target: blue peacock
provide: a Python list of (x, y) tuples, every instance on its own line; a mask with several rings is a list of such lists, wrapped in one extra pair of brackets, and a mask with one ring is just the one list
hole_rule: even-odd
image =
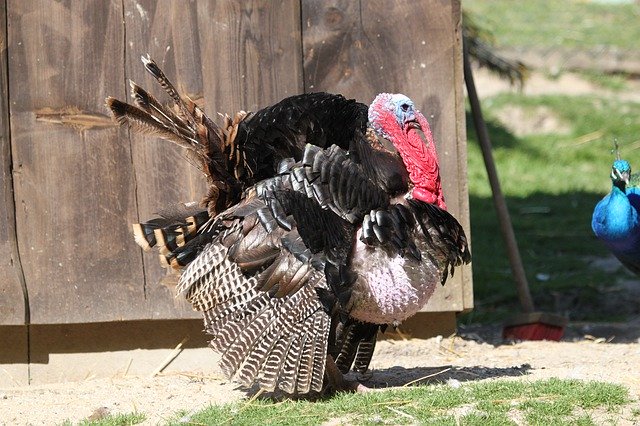
[(592, 220), (592, 229), (598, 239), (602, 241), (613, 254), (630, 270), (640, 276), (640, 173), (632, 174), (629, 162), (620, 158), (617, 143), (615, 145), (616, 158), (612, 166), (611, 173), (612, 187), (611, 192), (598, 202), (594, 210)]

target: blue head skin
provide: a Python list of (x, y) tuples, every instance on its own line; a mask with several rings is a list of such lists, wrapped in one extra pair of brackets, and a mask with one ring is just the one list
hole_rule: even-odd
[(387, 127), (392, 123), (386, 123), (387, 112), (391, 114), (394, 120), (402, 130), (406, 132), (409, 128), (413, 128), (422, 130), (416, 115), (414, 104), (407, 96), (401, 94), (380, 93), (376, 97), (370, 107), (368, 116), (371, 127), (380, 135), (386, 138), (391, 138), (387, 131)]
[(395, 105), (395, 115), (399, 125), (404, 129), (407, 123), (417, 123), (415, 115), (415, 111), (413, 102), (406, 96), (401, 94), (394, 94), (391, 98), (392, 105)]
[(611, 175), (610, 175), (614, 186), (618, 187), (624, 192), (625, 188), (629, 183), (631, 172), (631, 168), (629, 163), (625, 160), (617, 159), (619, 160), (614, 161), (612, 168)]

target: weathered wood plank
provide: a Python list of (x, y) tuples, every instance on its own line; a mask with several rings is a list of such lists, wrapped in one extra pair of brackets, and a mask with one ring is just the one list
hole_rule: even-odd
[[(115, 127), (105, 114), (104, 99), (108, 94), (123, 93), (123, 41), (122, 8), (119, 2), (77, 0), (36, 2), (8, 0), (9, 76), (11, 92), (11, 126), (18, 239), (21, 260), (28, 289), (32, 323), (93, 322), (140, 318), (144, 295), (141, 258), (126, 255), (136, 250), (128, 229), (122, 227), (122, 221), (132, 222), (136, 217), (135, 188), (129, 146), (124, 137), (126, 132)], [(78, 111), (85, 111), (89, 116), (78, 116)], [(38, 113), (51, 114), (37, 119)]]
[[(139, 59), (140, 55), (148, 53), (154, 58), (181, 91), (196, 100), (200, 100), (213, 118), (217, 119), (217, 112), (233, 114), (239, 109), (254, 110), (301, 91), (302, 85), (299, 6), (297, 1), (267, 2), (208, 1), (192, 2), (125, 1), (127, 76), (157, 95), (163, 94), (162, 90), (144, 70)], [(182, 157), (180, 149), (166, 142), (132, 134), (133, 163), (135, 167), (140, 218), (144, 220), (164, 206), (181, 201), (199, 201), (205, 193), (204, 178)], [(150, 318), (168, 318), (194, 315), (181, 298), (174, 298), (170, 280), (163, 279), (165, 272), (159, 265), (157, 255), (145, 253), (146, 298), (149, 302)]]
[[(452, 18), (454, 26), (453, 36), (455, 45), (453, 70), (455, 83), (456, 127), (456, 155), (458, 166), (457, 180), (459, 204), (458, 219), (466, 231), (469, 238), (469, 244), (471, 244), (471, 229), (468, 192), (467, 159), (465, 111), (465, 104), (466, 94), (464, 88), (463, 53), (462, 17), (461, 0), (453, 0), (452, 5)], [(461, 276), (463, 303), (463, 311), (469, 311), (474, 307), (473, 294), (472, 269), (471, 265), (466, 265), (462, 268)], [(473, 254), (473, 246), (470, 250)]]
[[(302, 4), (305, 90), (338, 92), (368, 103), (378, 92), (401, 92), (411, 97), (430, 122), (438, 149), (445, 196), (449, 210), (463, 222), (468, 233), (468, 198), (466, 184), (465, 145), (463, 105), (459, 91), (462, 86), (461, 73), (455, 72), (456, 62), (461, 50), (460, 38), (456, 36), (459, 24), (459, 5), (457, 1), (420, 0), (400, 2), (390, 0), (352, 1), (335, 0), (323, 2), (304, 0)], [(435, 311), (460, 311), (466, 308), (464, 289), (471, 282), (470, 268), (465, 268), (443, 287), (438, 289), (425, 309)]]
[(282, 0), (274, 2), (253, 0), (240, 2), (232, 0), (216, 1), (198, 1), (198, 26), (200, 30), (200, 38), (205, 101), (209, 111), (233, 113), (240, 109), (255, 110), (276, 102), (287, 96), (301, 93), (303, 89), (302, 72), (302, 43), (300, 31), (300, 6), (298, 0)]
[[(446, 20), (450, 23), (449, 35), (450, 49), (448, 54), (449, 60), (443, 62), (440, 74), (447, 74), (446, 69), (451, 71), (450, 77), (451, 91), (445, 95), (448, 102), (448, 108), (442, 112), (441, 116), (444, 120), (441, 136), (437, 140), (445, 142), (439, 148), (440, 163), (443, 171), (442, 176), (445, 194), (449, 194), (447, 201), (449, 209), (460, 222), (465, 230), (471, 244), (471, 234), (468, 197), (465, 110), (465, 99), (462, 62), (461, 8), (459, 0), (452, 0), (449, 8), (442, 17), (434, 18)], [(441, 288), (425, 307), (426, 311), (454, 311), (461, 312), (470, 310), (473, 306), (473, 296), (472, 273), (471, 265), (465, 265), (458, 269), (455, 276), (447, 282), (448, 292)], [(435, 119), (437, 114), (432, 113)], [(441, 84), (447, 84), (444, 80)]]
[(22, 284), (22, 273), (18, 254), (15, 227), (15, 209), (13, 195), (13, 186), (11, 168), (10, 132), (9, 121), (8, 65), (6, 31), (7, 18), (6, 3), (2, 1), (0, 8), (0, 163), (0, 250), (3, 254), (0, 258), (0, 307), (0, 325), (12, 325), (25, 324), (26, 318), (25, 312), (26, 302)]
[[(195, 3), (144, 1), (124, 1), (124, 12), (126, 32), (125, 48), (126, 76), (154, 94), (161, 100), (168, 100), (165, 92), (145, 70), (140, 59), (141, 55), (150, 54), (181, 92), (195, 100), (202, 99), (202, 82), (199, 41)], [(206, 191), (205, 182), (198, 170), (186, 161), (181, 148), (157, 138), (143, 136), (132, 132), (129, 136), (131, 140), (132, 157), (135, 170), (137, 199), (140, 221), (153, 217), (158, 210), (178, 202), (198, 201)], [(160, 267), (157, 251), (144, 252), (145, 293), (148, 304), (147, 318), (178, 318), (188, 316), (199, 317), (182, 297), (175, 297), (176, 277), (167, 277), (167, 270)], [(124, 222), (119, 225), (130, 231), (130, 224)], [(130, 100), (128, 82), (124, 88)], [(136, 250), (128, 253), (134, 257), (138, 255)]]

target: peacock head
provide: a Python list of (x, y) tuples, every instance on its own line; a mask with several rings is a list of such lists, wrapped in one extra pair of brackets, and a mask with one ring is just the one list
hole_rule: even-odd
[(413, 102), (407, 96), (400, 94), (381, 93), (374, 100), (369, 108), (368, 116), (370, 125), (378, 135), (391, 141), (403, 160), (413, 187), (411, 194), (413, 198), (429, 203), (436, 204), (441, 208), (446, 209), (440, 181), (439, 165), (433, 137), (428, 121), (420, 111), (416, 109)]
[(614, 161), (611, 172), (611, 178), (614, 185), (624, 190), (629, 183), (630, 178), (631, 174), (631, 168), (629, 163), (626, 160), (618, 159)]

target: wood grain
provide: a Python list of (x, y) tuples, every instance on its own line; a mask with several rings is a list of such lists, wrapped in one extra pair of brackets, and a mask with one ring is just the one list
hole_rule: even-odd
[[(412, 99), (430, 122), (438, 150), (445, 197), (449, 211), (461, 221), (470, 237), (468, 217), (468, 197), (466, 183), (466, 150), (464, 128), (464, 103), (461, 97), (462, 75), (457, 63), (461, 50), (461, 41), (457, 34), (459, 30), (459, 1), (419, 0), (399, 2), (388, 0), (357, 1), (335, 0), (320, 2), (306, 0), (302, 2), (305, 91), (338, 92), (368, 104), (379, 92), (404, 93)], [(463, 289), (471, 282), (470, 268), (464, 268), (446, 286), (438, 289), (426, 307), (429, 311), (463, 311), (468, 304)]]
[(28, 2), (10, 0), (8, 4), (9, 40), (9, 76), (11, 92), (11, 131), (19, 250), (28, 289), (32, 323), (98, 322), (145, 317), (143, 280), (141, 259), (127, 255), (135, 249), (128, 229), (121, 224), (136, 219), (135, 189), (130, 150), (122, 130), (115, 127), (99, 127), (80, 130), (71, 126), (36, 120), (37, 113), (44, 110), (71, 113), (86, 112), (95, 117), (107, 117), (103, 99), (109, 94), (122, 93), (123, 79), (123, 40), (122, 9), (118, 2), (74, 0), (61, 2)]
[[(166, 204), (200, 199), (205, 190), (202, 175), (183, 158), (180, 149), (157, 139), (138, 136), (110, 124), (103, 100), (108, 95), (129, 98), (129, 77), (158, 96), (163, 92), (141, 66), (139, 55), (150, 53), (182, 92), (201, 102), (210, 115), (262, 108), (292, 94), (325, 90), (370, 102), (379, 91), (403, 92), (412, 98), (431, 122), (439, 152), (445, 195), (450, 209), (469, 233), (464, 107), (460, 53), (460, 2), (456, 0), (368, 1), (332, 0), (320, 2), (311, 0), (253, 1), (90, 0), (34, 1), (9, 0), (0, 4), (0, 19), (7, 25), (6, 55), (0, 56), (0, 120), (4, 126), (0, 138), (0, 174), (3, 201), (0, 205), (0, 248), (10, 255), (0, 259), (0, 272), (5, 277), (0, 287), (0, 323), (21, 324), (26, 320), (23, 284), (27, 291), (33, 324), (97, 322), (123, 320), (197, 317), (181, 298), (174, 298), (172, 286), (166, 282), (155, 254), (143, 254), (131, 238), (130, 223), (149, 218)], [(427, 311), (461, 311), (472, 306), (471, 268), (465, 268), (432, 298)]]
[(11, 167), (10, 130), (9, 123), (9, 104), (6, 27), (7, 19), (6, 2), (1, 2), (0, 7), (0, 145), (0, 252), (4, 254), (0, 258), (0, 318), (0, 325), (13, 325), (24, 324), (28, 321), (26, 291), (23, 285), (23, 278), (17, 246), (15, 223), (15, 208), (13, 196), (13, 187)]
[[(161, 97), (162, 90), (144, 70), (139, 59), (142, 54), (149, 53), (183, 93), (203, 104), (205, 109), (214, 120), (218, 119), (218, 112), (232, 114), (241, 109), (253, 110), (266, 106), (292, 94), (299, 92), (302, 86), (301, 63), (301, 40), (299, 26), (299, 8), (296, 0), (270, 3), (261, 1), (251, 2), (221, 1), (177, 2), (145, 0), (141, 1), (126, 1), (124, 13), (126, 26), (126, 76)], [(155, 211), (169, 204), (188, 201), (199, 201), (206, 192), (204, 177), (186, 161), (180, 149), (167, 142), (138, 135), (131, 135), (140, 216), (142, 220), (152, 217)], [(181, 297), (173, 298), (175, 280), (165, 279), (166, 271), (159, 266), (157, 255), (145, 252), (144, 259), (146, 284), (145, 293), (150, 307), (149, 318), (198, 317)]]
[(254, 111), (292, 95), (302, 93), (302, 43), (300, 31), (300, 8), (298, 0), (264, 1), (199, 1), (197, 11), (202, 57), (202, 70), (207, 110), (225, 113), (234, 113), (238, 110)]
[[(473, 254), (473, 248), (471, 244), (471, 227), (468, 191), (467, 158), (466, 111), (466, 94), (464, 88), (463, 55), (462, 14), (461, 4), (460, 0), (453, 0), (451, 9), (454, 28), (453, 36), (455, 45), (453, 70), (455, 83), (454, 88), (455, 92), (456, 144), (455, 157), (457, 161), (457, 193), (459, 205), (459, 209), (457, 218), (467, 233), (468, 241)], [(474, 306), (473, 291), (472, 264), (462, 266), (460, 274), (463, 302), (463, 313), (472, 310)]]
[[(202, 83), (199, 41), (195, 3), (189, 2), (124, 1), (124, 13), (126, 33), (125, 48), (125, 69), (126, 81), (121, 81), (126, 94), (121, 97), (130, 100), (128, 80), (131, 79), (162, 101), (168, 101), (168, 96), (151, 75), (145, 71), (140, 56), (149, 54), (153, 58), (181, 92), (195, 100), (202, 100)], [(132, 160), (134, 166), (139, 220), (143, 221), (154, 217), (156, 212), (169, 205), (179, 202), (199, 201), (206, 190), (205, 182), (201, 173), (185, 159), (183, 150), (171, 143), (131, 132), (129, 136), (131, 142)], [(147, 318), (166, 318), (199, 317), (182, 297), (175, 297), (176, 277), (167, 276), (167, 270), (160, 266), (157, 251), (143, 253), (145, 277), (139, 284), (144, 286), (148, 305)], [(130, 256), (140, 256), (140, 248), (128, 252)], [(130, 230), (130, 222), (120, 224)]]

